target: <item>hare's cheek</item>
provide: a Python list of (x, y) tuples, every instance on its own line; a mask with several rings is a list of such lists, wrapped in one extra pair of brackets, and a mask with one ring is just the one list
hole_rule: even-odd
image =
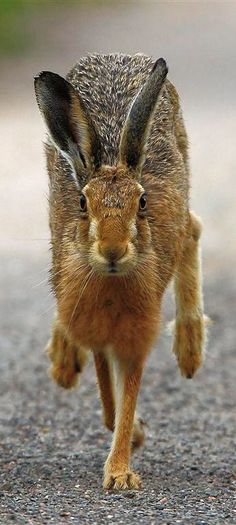
[(80, 243), (88, 243), (89, 239), (89, 226), (90, 228), (89, 220), (85, 219), (81, 220), (80, 220), (78, 225), (77, 232), (77, 241)]
[(73, 228), (71, 237), (72, 241), (72, 242), (76, 242), (78, 235), (78, 228), (76, 224)]
[(151, 231), (148, 223), (146, 219), (140, 219), (138, 223), (138, 231), (137, 242), (139, 249), (145, 248), (145, 249), (151, 246), (152, 240)]

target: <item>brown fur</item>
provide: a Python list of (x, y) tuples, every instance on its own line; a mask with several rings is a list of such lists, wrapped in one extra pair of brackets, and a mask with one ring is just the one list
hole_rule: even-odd
[(192, 377), (196, 371), (201, 366), (203, 359), (203, 355), (202, 351), (205, 338), (205, 321), (203, 313), (203, 302), (201, 294), (201, 289), (199, 285), (201, 281), (198, 240), (201, 234), (201, 224), (194, 214), (190, 212), (189, 231), (189, 236), (185, 243), (181, 258), (176, 272), (175, 279), (176, 315), (174, 342), (173, 350), (177, 357), (181, 373), (188, 378)]
[[(93, 351), (106, 427), (114, 431), (112, 447), (104, 469), (104, 488), (140, 488), (140, 478), (130, 470), (130, 451), (144, 442), (143, 424), (134, 414), (144, 363), (159, 332), (161, 300), (169, 282), (174, 276), (176, 299), (176, 320), (174, 350), (182, 373), (190, 378), (201, 364), (204, 339), (204, 326), (199, 267), (198, 243), (201, 229), (197, 218), (189, 212), (189, 175), (187, 137), (183, 122), (177, 93), (173, 85), (165, 80), (166, 70), (164, 61), (158, 61), (155, 70), (153, 60), (143, 55), (128, 56), (118, 55), (90, 55), (79, 62), (68, 76), (69, 84), (51, 73), (43, 73), (36, 81), (36, 93), (41, 111), (46, 104), (46, 118), (53, 142), (48, 142), (46, 148), (50, 185), (50, 224), (52, 236), (52, 268), (51, 279), (57, 302), (57, 315), (48, 349), (52, 364), (52, 375), (58, 384), (67, 388), (74, 386), (85, 361), (87, 349)], [(55, 117), (64, 112), (68, 142)], [(62, 90), (63, 106), (57, 103), (54, 85)], [(87, 199), (87, 211), (80, 211), (81, 190)], [(140, 196), (146, 193), (147, 209), (140, 209)], [(55, 112), (49, 112), (47, 100), (54, 100)], [(108, 273), (114, 266), (118, 274)], [(136, 96), (136, 105), (129, 109)]]

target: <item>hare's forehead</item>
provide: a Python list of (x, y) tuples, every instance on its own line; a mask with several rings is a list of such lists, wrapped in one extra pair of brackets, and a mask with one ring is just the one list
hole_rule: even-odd
[(100, 183), (96, 181), (89, 183), (85, 188), (85, 193), (89, 200), (91, 205), (93, 205), (108, 208), (117, 208), (119, 209), (132, 207), (132, 206), (137, 199), (144, 191), (141, 185), (135, 181), (130, 180), (126, 181), (116, 181), (118, 182), (110, 181), (100, 181)]

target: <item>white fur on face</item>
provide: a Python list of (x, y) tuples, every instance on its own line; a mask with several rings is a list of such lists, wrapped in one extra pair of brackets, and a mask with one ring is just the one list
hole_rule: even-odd
[(134, 219), (130, 222), (129, 227), (129, 231), (130, 239), (132, 240), (136, 238), (137, 237), (137, 233), (136, 220)]
[(92, 241), (97, 239), (98, 231), (98, 224), (96, 219), (94, 218), (92, 218), (90, 224), (89, 231), (89, 235)]

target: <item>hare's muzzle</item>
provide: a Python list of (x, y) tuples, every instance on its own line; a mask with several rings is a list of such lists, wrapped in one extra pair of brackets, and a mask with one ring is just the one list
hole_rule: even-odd
[(124, 257), (127, 252), (128, 247), (127, 243), (121, 243), (114, 245), (111, 246), (110, 243), (103, 242), (99, 242), (98, 249), (101, 256), (106, 260), (107, 264), (107, 269), (108, 273), (118, 273), (119, 269), (119, 261), (121, 262), (122, 258)]
[(115, 263), (119, 260), (126, 254), (127, 250), (127, 244), (123, 243), (115, 246), (109, 246), (111, 245), (103, 242), (99, 242), (99, 251), (101, 255), (107, 259), (109, 263)]
[(123, 275), (129, 271), (134, 265), (134, 248), (131, 243), (127, 241), (112, 243), (111, 240), (107, 241), (97, 241), (94, 243), (90, 252), (90, 263), (93, 267), (95, 271), (104, 275), (115, 274), (119, 275)]

